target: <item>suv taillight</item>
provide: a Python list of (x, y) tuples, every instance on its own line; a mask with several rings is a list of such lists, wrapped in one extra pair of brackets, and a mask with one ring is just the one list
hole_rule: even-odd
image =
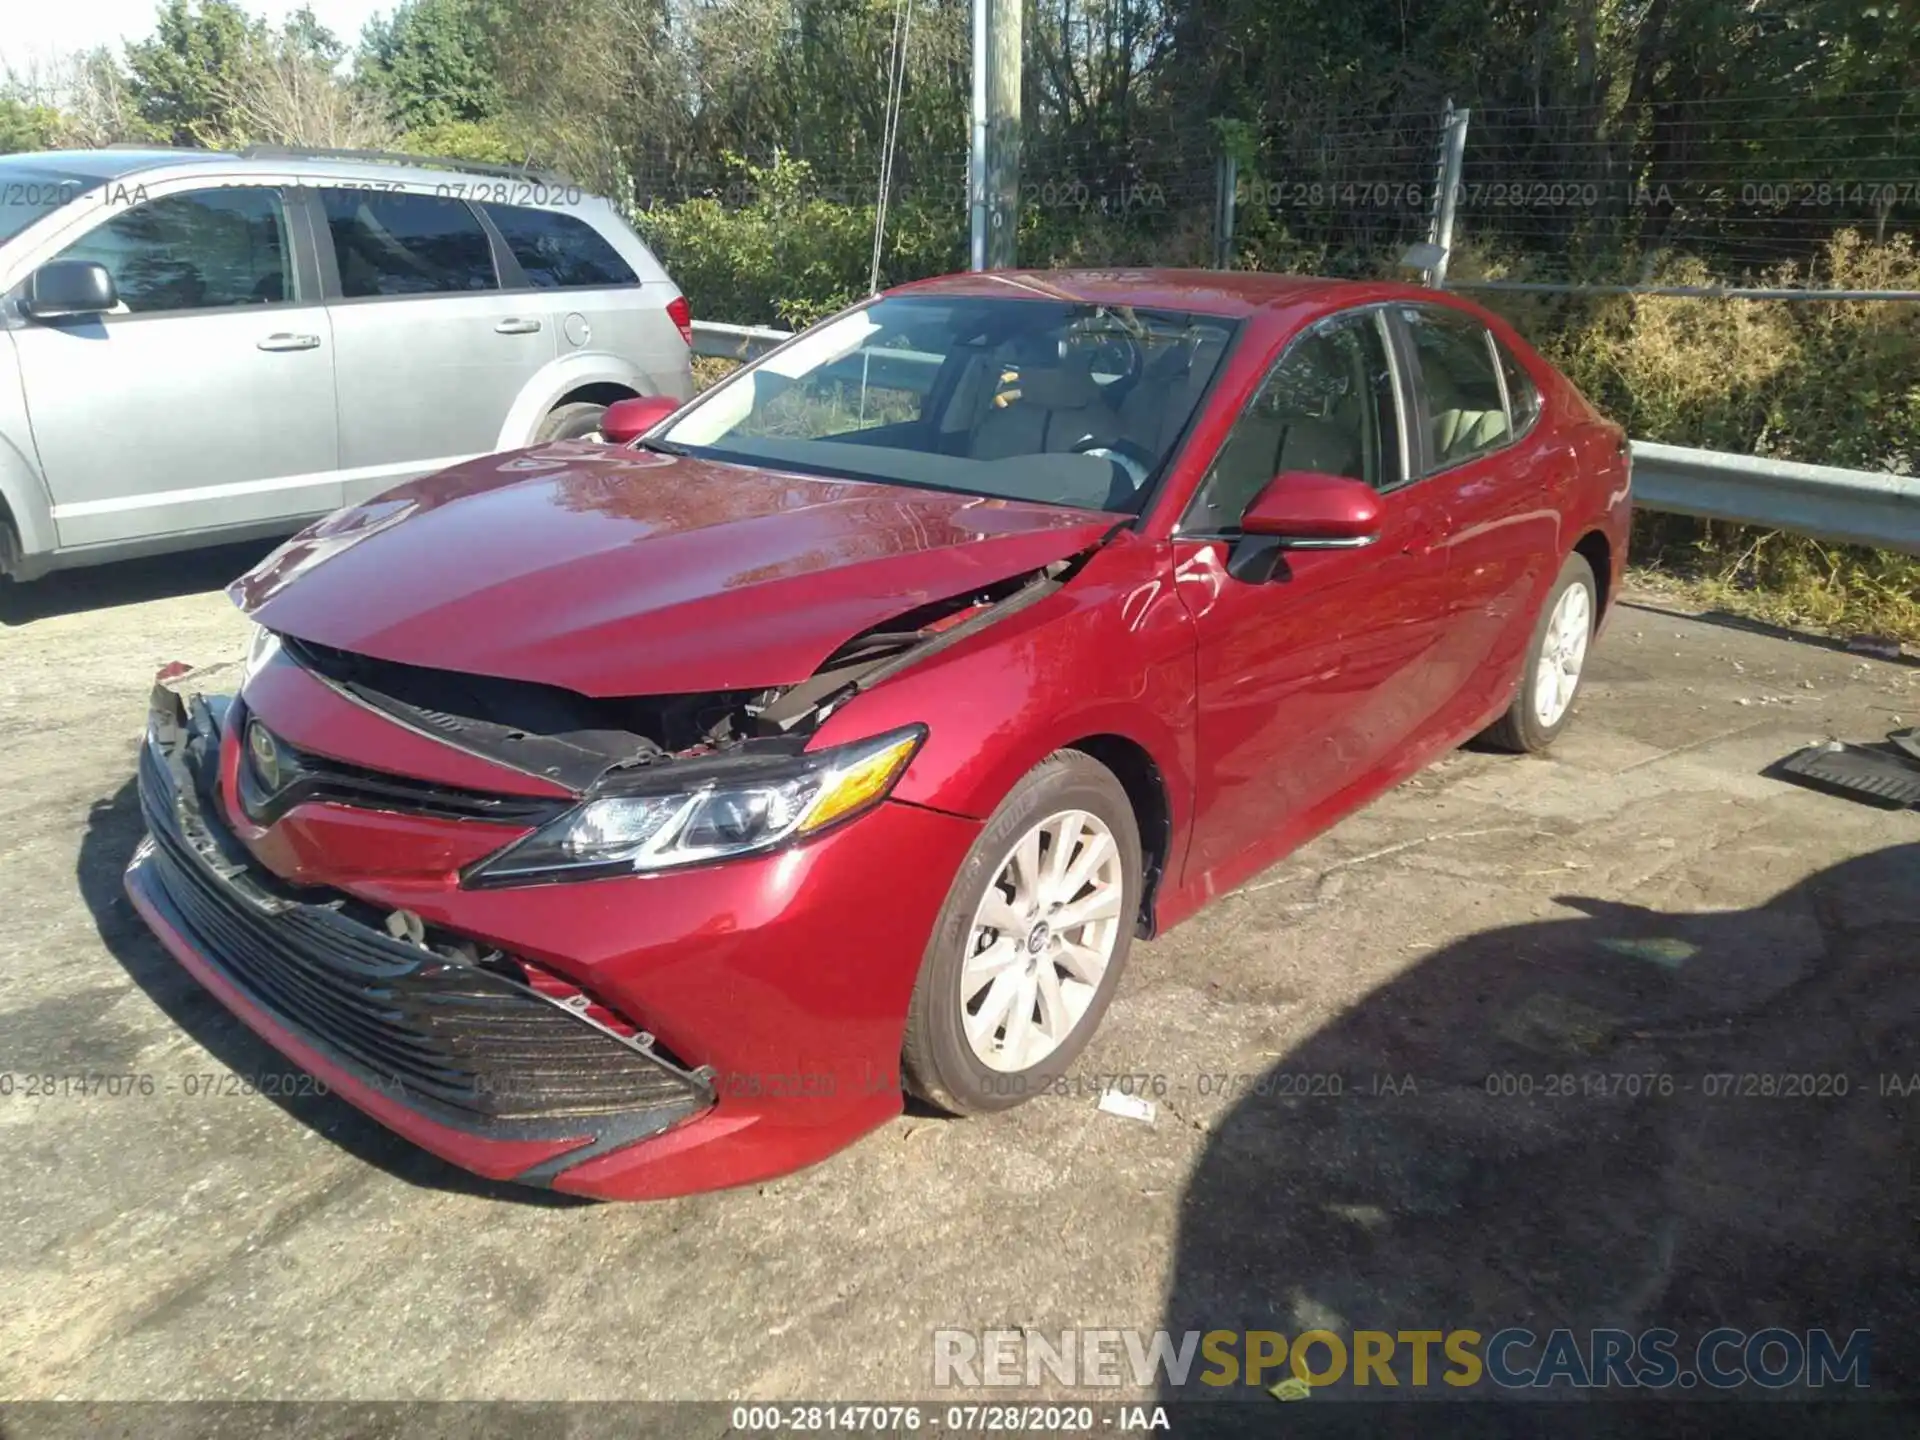
[(684, 296), (677, 296), (667, 305), (667, 314), (679, 330), (684, 342), (691, 348), (693, 344), (693, 336), (690, 304)]

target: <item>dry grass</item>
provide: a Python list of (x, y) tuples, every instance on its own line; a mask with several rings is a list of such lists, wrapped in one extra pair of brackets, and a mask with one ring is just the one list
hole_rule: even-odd
[[(1920, 466), (1920, 304), (1908, 302), (1751, 301), (1635, 296), (1598, 298), (1495, 296), (1493, 302), (1638, 439), (1910, 475)], [(1920, 640), (1920, 557), (1825, 543), (1790, 534), (1643, 512), (1635, 527), (1635, 557), (1645, 577), (1698, 603), (1784, 624), (1845, 634), (1863, 631)], [(1920, 253), (1906, 236), (1876, 245), (1843, 231), (1810, 263), (1749, 277), (1753, 285), (1850, 289), (1920, 289)], [(1677, 257), (1650, 272), (1654, 283), (1706, 285), (1717, 279), (1697, 260)], [(1482, 255), (1470, 257), (1457, 273), (1530, 279), (1523, 267)]]

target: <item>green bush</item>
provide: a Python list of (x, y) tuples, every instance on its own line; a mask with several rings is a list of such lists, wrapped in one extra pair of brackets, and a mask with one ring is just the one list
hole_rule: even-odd
[[(758, 166), (733, 159), (751, 199), (745, 206), (729, 206), (714, 198), (696, 198), (672, 205), (657, 205), (636, 213), (634, 222), (688, 298), (696, 317), (742, 323), (805, 326), (868, 293), (876, 207), (843, 204), (811, 194), (812, 172), (806, 163), (783, 158), (768, 166)], [(963, 265), (964, 218), (922, 203), (907, 201), (890, 205), (880, 286), (957, 269)]]

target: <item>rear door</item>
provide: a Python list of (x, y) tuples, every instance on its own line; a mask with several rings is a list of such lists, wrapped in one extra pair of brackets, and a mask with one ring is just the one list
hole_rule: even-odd
[(1501, 699), (1530, 637), (1538, 606), (1562, 559), (1559, 486), (1574, 473), (1574, 456), (1537, 424), (1540, 394), (1525, 370), (1477, 318), (1444, 306), (1399, 305), (1391, 311), (1412, 384), (1417, 462), (1428, 486), (1451, 516), (1447, 617), (1434, 662), (1449, 722), (1464, 723)]
[(597, 211), (610, 220), (613, 211), (600, 200), (582, 199), (578, 212), (504, 203), (486, 203), (480, 207), (501, 238), (522, 285), (538, 293), (525, 298), (557, 328), (561, 354), (587, 350), (609, 355), (633, 369), (647, 392), (686, 398), (689, 394), (687, 345), (666, 307), (680, 293), (653, 264), (645, 275), (586, 217)]
[[(1390, 334), (1382, 311), (1371, 307), (1325, 320), (1287, 346), (1221, 446), (1173, 541), (1179, 590), (1195, 620), (1198, 645), (1198, 790), (1189, 873), (1255, 869), (1319, 823), (1343, 791), (1364, 783), (1432, 715), (1433, 689), (1428, 667), (1444, 607), (1446, 514), (1431, 488), (1409, 482)], [(1361, 479), (1385, 494), (1383, 532), (1365, 549), (1286, 552), (1274, 578), (1258, 584), (1235, 578), (1226, 570), (1242, 510), (1275, 474), (1303, 469)]]
[(333, 298), (329, 305), (336, 348), (342, 482), (348, 504), (382, 491), (401, 481), (492, 450), (519, 391), (556, 355), (556, 326), (531, 294), (503, 292), (493, 239), (465, 199), (341, 185), (311, 191)]
[(297, 222), (282, 190), (265, 184), (179, 190), (118, 211), (49, 258), (100, 262), (113, 276), (122, 306), (113, 313), (29, 323), (14, 331), (33, 440), (52, 496), (58, 543), (64, 547), (301, 520), (339, 505), (332, 344), (311, 255), (295, 246)]

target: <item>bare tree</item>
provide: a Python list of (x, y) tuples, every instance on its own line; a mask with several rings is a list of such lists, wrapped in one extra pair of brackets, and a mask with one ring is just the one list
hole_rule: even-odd
[(20, 67), (9, 63), (0, 75), (0, 95), (52, 111), (58, 116), (58, 143), (80, 149), (149, 138), (124, 73), (105, 46), (88, 51), (66, 54), (45, 62), (35, 59)]
[(275, 144), (351, 149), (379, 149), (392, 145), (396, 132), (380, 103), (338, 74), (327, 58), (301, 46), (290, 37), (270, 37), (250, 46), (246, 57), (222, 88), (224, 101), (231, 109), (235, 129), (254, 141)]

